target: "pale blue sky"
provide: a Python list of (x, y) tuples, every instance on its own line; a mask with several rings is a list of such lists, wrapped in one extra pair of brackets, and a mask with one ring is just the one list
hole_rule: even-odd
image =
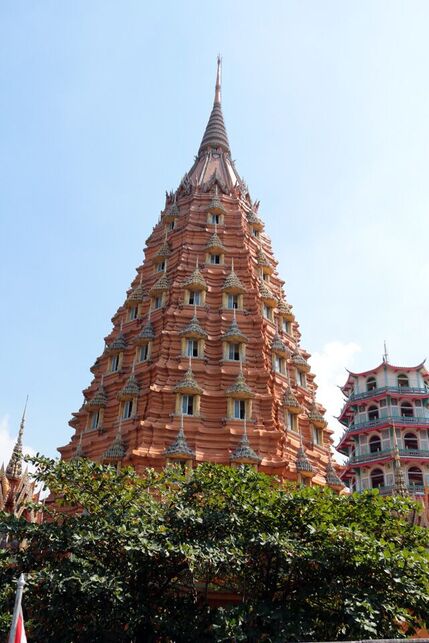
[(195, 155), (212, 105), (216, 53), (223, 54), (223, 109), (234, 158), (254, 197), (261, 200), (260, 212), (270, 234), (288, 297), (301, 324), (303, 346), (315, 354), (314, 365), (321, 387), (319, 397), (331, 414), (340, 411), (334, 385), (345, 376), (344, 367), (366, 369), (379, 362), (385, 337), (393, 363), (417, 363), (429, 353), (428, 162), (429, 124), (429, 2), (408, 0), (269, 1), (163, 2), (120, 1), (28, 2), (0, 2), (0, 237), (2, 243), (0, 281), (2, 364), (0, 379), (0, 460), (17, 428), (26, 393), (30, 393), (26, 444), (50, 455), (70, 438), (69, 417), (82, 404), (81, 390), (91, 382), (90, 366), (103, 349), (103, 337), (111, 330), (110, 318), (122, 302), (142, 256), (142, 249), (164, 203), (164, 190), (176, 187)]

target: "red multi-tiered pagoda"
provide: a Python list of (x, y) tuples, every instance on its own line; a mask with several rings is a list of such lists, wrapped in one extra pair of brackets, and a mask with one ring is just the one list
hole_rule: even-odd
[(339, 420), (346, 427), (337, 449), (348, 457), (344, 476), (352, 490), (357, 491), (373, 488), (379, 489), (382, 494), (393, 494), (410, 495), (425, 504), (426, 522), (429, 517), (429, 374), (423, 363), (413, 367), (400, 367), (389, 364), (386, 354), (382, 363), (372, 370), (360, 373), (350, 373), (342, 390), (346, 398)]
[(219, 60), (213, 108), (195, 161), (175, 192), (167, 194), (164, 210), (147, 241), (144, 258), (124, 302), (112, 319), (114, 326), (103, 351), (91, 369), (95, 379), (84, 392), (84, 403), (70, 423), (76, 432), (69, 444), (59, 449), (64, 459), (82, 456), (108, 463), (134, 466), (138, 472), (149, 466), (160, 468), (173, 459), (191, 466), (203, 461), (231, 464), (248, 463), (281, 478), (342, 488), (330, 460), (331, 433), (323, 416), (324, 410), (316, 401), (316, 386), (308, 362), (309, 354), (301, 348), (299, 326), (285, 296), (271, 247), (258, 211), (260, 204), (251, 200), (247, 186), (239, 176), (231, 155), (221, 107), (220, 64)]

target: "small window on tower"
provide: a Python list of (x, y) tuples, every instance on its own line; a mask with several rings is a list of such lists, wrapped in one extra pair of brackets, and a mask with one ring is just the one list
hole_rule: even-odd
[(156, 272), (163, 272), (165, 269), (165, 265), (166, 265), (164, 260), (156, 264), (155, 268), (156, 270)]
[(153, 299), (153, 307), (154, 309), (158, 309), (162, 307), (163, 301), (163, 300), (162, 296), (158, 296)]
[(209, 216), (210, 216), (210, 223), (219, 225), (221, 221), (220, 215), (218, 214), (211, 213)]
[(134, 405), (133, 400), (126, 400), (123, 405), (122, 416), (123, 419), (128, 419), (132, 417), (133, 415), (133, 409)]
[(91, 414), (90, 423), (90, 427), (91, 429), (95, 429), (99, 427), (100, 411), (98, 410), (96, 411), (95, 411)]
[(110, 372), (115, 372), (119, 370), (120, 355), (118, 354), (111, 356), (110, 365)]
[(287, 334), (291, 335), (291, 322), (285, 319), (282, 319), (282, 328), (283, 332), (287, 333)]
[(240, 345), (239, 343), (229, 343), (228, 348), (228, 358), (229, 360), (240, 361), (241, 356)]
[(173, 221), (169, 222), (168, 225), (168, 230), (170, 231), (174, 230), (176, 222), (175, 221), (174, 219)]
[(186, 355), (189, 357), (198, 357), (199, 355), (199, 345), (198, 340), (190, 339), (189, 338), (186, 342)]
[(227, 301), (227, 308), (230, 309), (238, 309), (239, 299), (237, 294), (228, 294)]
[(263, 274), (262, 272), (262, 277), (263, 281), (268, 282), (269, 282), (269, 274), (268, 274), (264, 272)]
[(215, 265), (219, 265), (221, 262), (221, 255), (217, 254), (210, 254), (210, 264)]
[(200, 291), (189, 291), (188, 303), (191, 305), (200, 305), (201, 303), (202, 296)]
[(283, 357), (276, 355), (274, 357), (274, 370), (279, 373), (284, 375), (286, 371), (285, 360)]
[(234, 418), (239, 419), (245, 419), (246, 417), (246, 405), (245, 400), (234, 400), (234, 405), (233, 410), (234, 414)]
[(313, 442), (318, 446), (323, 446), (323, 429), (319, 428), (313, 426), (312, 428)]
[(296, 378), (298, 386), (303, 387), (301, 388), (306, 388), (307, 385), (306, 380), (306, 376), (304, 372), (297, 370), (296, 373)]
[(195, 403), (195, 399), (194, 396), (190, 395), (183, 395), (182, 398), (182, 413), (185, 415), (190, 415), (190, 416), (194, 415), (195, 406), (194, 401)]
[(134, 306), (129, 309), (129, 321), (133, 321), (133, 320), (137, 319), (138, 315), (138, 307), (136, 306)]
[(253, 228), (252, 231), (252, 233), (255, 238), (259, 238), (259, 231)]
[(288, 430), (292, 431), (293, 432), (297, 432), (298, 426), (298, 422), (297, 415), (289, 412), (287, 412), (286, 415), (286, 422)]
[(140, 362), (147, 361), (149, 356), (149, 344), (145, 344), (140, 347), (139, 358), (139, 360)]
[(267, 320), (272, 321), (273, 321), (273, 309), (269, 306), (267, 304), (263, 304), (263, 315)]

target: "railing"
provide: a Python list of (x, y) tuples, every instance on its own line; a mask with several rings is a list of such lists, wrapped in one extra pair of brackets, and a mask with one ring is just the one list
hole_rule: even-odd
[[(355, 453), (351, 455), (348, 461), (349, 464), (364, 462), (369, 462), (387, 457), (393, 457), (394, 452), (393, 447), (389, 449), (386, 449), (372, 452), (362, 453)], [(429, 458), (429, 450), (400, 448), (399, 451), (400, 456), (407, 458)]]
[(356, 392), (351, 393), (348, 399), (352, 401), (362, 400), (371, 397), (376, 396), (382, 393), (407, 394), (427, 394), (429, 397), (429, 389), (422, 387), (411, 387), (387, 386), (382, 387), (378, 387), (369, 391), (360, 392)]
[[(406, 484), (407, 488), (411, 495), (424, 495), (424, 485), (416, 484)], [(379, 491), (381, 495), (391, 495), (395, 488), (394, 484), (386, 486), (378, 487)]]
[(347, 432), (351, 432), (366, 428), (371, 428), (383, 425), (384, 424), (407, 425), (429, 425), (429, 417), (425, 416), (421, 417), (411, 416), (411, 417), (396, 415), (388, 415), (386, 416), (355, 423), (348, 427)]

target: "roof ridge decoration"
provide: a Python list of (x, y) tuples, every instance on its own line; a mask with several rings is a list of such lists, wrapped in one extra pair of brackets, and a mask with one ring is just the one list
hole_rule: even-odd
[(292, 413), (301, 413), (302, 407), (293, 393), (292, 389), (289, 385), (283, 397), (283, 403), (286, 408)]
[(190, 448), (187, 442), (184, 430), (183, 421), (183, 413), (181, 413), (180, 420), (180, 427), (177, 436), (173, 443), (164, 450), (164, 455), (172, 457), (176, 457), (185, 456), (194, 459), (195, 457), (195, 451)]
[(132, 371), (125, 384), (120, 391), (117, 396), (119, 400), (123, 401), (132, 399), (138, 396), (140, 392), (140, 387), (134, 372), (135, 366), (135, 362), (133, 362)]
[(326, 467), (326, 474), (325, 476), (327, 484), (331, 487), (336, 488), (344, 487), (343, 483), (337, 474), (333, 466), (332, 461), (331, 452), (329, 451), (328, 459), (328, 463)]
[(164, 292), (169, 290), (170, 286), (168, 278), (166, 272), (164, 271), (162, 275), (155, 283), (151, 288), (149, 292), (151, 293), (149, 294), (156, 294)]
[(97, 390), (94, 395), (87, 403), (87, 407), (93, 409), (104, 408), (107, 403), (107, 395), (104, 386), (104, 375), (102, 375), (99, 386), (98, 386)]
[(242, 363), (240, 360), (240, 371), (233, 384), (226, 389), (226, 393), (231, 396), (238, 399), (248, 399), (254, 397), (254, 394), (250, 387), (246, 383), (242, 367)]
[(230, 151), (228, 138), (224, 122), (221, 104), (221, 56), (217, 57), (217, 70), (214, 103), (198, 152), (198, 157), (202, 154), (209, 148), (217, 149), (220, 148), (229, 155)]
[(324, 417), (317, 406), (315, 401), (314, 400), (311, 408), (309, 412), (307, 412), (307, 416), (311, 423), (312, 423), (317, 426), (324, 427), (328, 424), (327, 423)]
[(295, 317), (292, 311), (292, 306), (287, 302), (283, 299), (279, 298), (277, 304), (278, 311), (281, 316), (288, 321), (294, 321)]
[(120, 330), (116, 337), (107, 347), (108, 352), (117, 353), (121, 352), (126, 349), (127, 345), (126, 339), (124, 334), (122, 330), (123, 325), (121, 320)]
[(122, 417), (119, 422), (119, 426), (114, 439), (110, 446), (106, 450), (103, 455), (103, 460), (115, 461), (117, 462), (123, 459), (126, 453), (126, 449), (122, 437)]
[(145, 325), (137, 336), (135, 340), (137, 344), (145, 344), (155, 339), (155, 333), (153, 325), (151, 321), (151, 309), (149, 309), (147, 319)]
[(314, 473), (314, 469), (307, 457), (304, 447), (302, 434), (300, 430), (300, 446), (297, 452), (296, 465), (297, 470), (304, 475), (312, 474)]
[(8, 464), (6, 468), (6, 476), (13, 478), (19, 478), (22, 474), (23, 445), (22, 442), (25, 423), (25, 419), (26, 411), (28, 400), (28, 395), (27, 395), (21, 420), (17, 438)]
[(194, 305), (194, 312), (193, 316), (190, 321), (180, 332), (180, 336), (195, 337), (204, 338), (208, 336), (207, 332), (202, 328), (197, 318), (196, 305)]
[(262, 458), (258, 456), (251, 446), (248, 438), (247, 427), (247, 423), (245, 418), (244, 420), (244, 428), (242, 436), (240, 440), (239, 444), (230, 456), (230, 460), (239, 463), (253, 463), (257, 464), (261, 462)]
[(142, 284), (142, 275), (140, 275), (140, 278), (139, 283), (131, 292), (128, 296), (126, 302), (127, 305), (131, 304), (140, 303), (143, 299), (146, 294), (146, 293)]
[(301, 371), (309, 372), (310, 370), (310, 366), (305, 358), (297, 351), (298, 352), (293, 353), (291, 360), (292, 364), (298, 368), (298, 370), (303, 370)]
[(234, 261), (232, 258), (231, 263), (231, 270), (229, 274), (226, 278), (223, 287), (223, 291), (233, 294), (241, 294), (245, 293), (245, 288), (236, 274), (234, 270)]
[(219, 237), (217, 233), (217, 226), (215, 223), (215, 230), (213, 234), (211, 236), (206, 246), (206, 249), (217, 250), (225, 251), (225, 247)]
[(174, 390), (179, 393), (201, 395), (204, 390), (200, 387), (195, 379), (192, 369), (191, 357), (189, 360), (189, 366), (184, 376), (184, 378), (175, 385)]
[(199, 289), (207, 290), (208, 288), (207, 284), (203, 275), (199, 268), (198, 256), (196, 260), (196, 265), (194, 270), (190, 276), (183, 281), (183, 286), (189, 288), (196, 289), (201, 290)]
[(226, 211), (225, 207), (224, 207), (219, 198), (218, 193), (218, 188), (216, 183), (215, 186), (215, 191), (211, 201), (208, 207), (208, 211), (209, 213), (218, 214), (224, 214)]
[(404, 497), (409, 495), (408, 489), (406, 483), (404, 473), (402, 467), (395, 426), (394, 422), (392, 422), (393, 441), (394, 447), (393, 471), (394, 475), (394, 488), (393, 490), (395, 495), (404, 496)]
[(273, 352), (278, 354), (282, 356), (284, 356), (288, 355), (290, 351), (289, 350), (281, 339), (281, 338), (277, 330), (276, 331), (272, 341), (271, 348)]
[(233, 312), (233, 318), (229, 327), (227, 331), (223, 334), (223, 339), (230, 339), (239, 340), (242, 342), (248, 342), (248, 338), (240, 329), (237, 322), (236, 315), (236, 310), (234, 307)]
[(72, 459), (75, 460), (81, 459), (86, 457), (85, 453), (83, 449), (82, 442), (83, 431), (82, 430), (79, 437), (79, 441), (73, 456)]

